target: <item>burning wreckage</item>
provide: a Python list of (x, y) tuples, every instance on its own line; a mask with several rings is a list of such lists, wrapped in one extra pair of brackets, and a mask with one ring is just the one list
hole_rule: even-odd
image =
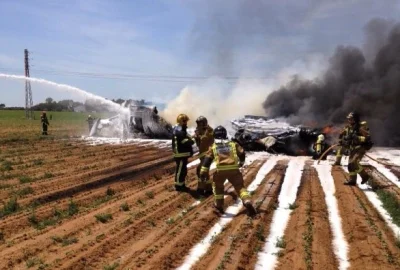
[(332, 127), (318, 128), (313, 128), (302, 126), (290, 126), (289, 124), (278, 119), (272, 119), (267, 117), (247, 115), (243, 118), (231, 121), (232, 127), (235, 131), (233, 139), (237, 142), (247, 151), (265, 151), (276, 154), (284, 154), (292, 156), (312, 156), (315, 158), (319, 157), (316, 152), (315, 147), (318, 138), (322, 133), (324, 140), (322, 146), (323, 151), (329, 148), (329, 138), (324, 138)]
[[(295, 127), (277, 119), (271, 119), (266, 117), (246, 115), (244, 118), (232, 120), (231, 124), (234, 131), (234, 135), (232, 139), (239, 143), (246, 151), (265, 151), (276, 154), (284, 154), (292, 156), (315, 156), (314, 144), (315, 144), (319, 135), (325, 133), (322, 128)], [(159, 115), (153, 108), (142, 105), (129, 104), (124, 106), (129, 108), (129, 115), (117, 115), (107, 119), (97, 119), (94, 123), (89, 136), (97, 136), (114, 137), (119, 136), (137, 138), (168, 139), (172, 139), (172, 125)], [(324, 140), (324, 149), (330, 147)]]

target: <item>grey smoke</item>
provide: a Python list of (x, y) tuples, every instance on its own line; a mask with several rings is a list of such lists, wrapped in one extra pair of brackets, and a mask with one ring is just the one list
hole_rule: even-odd
[(264, 53), (266, 48), (273, 46), (274, 41), (268, 37), (274, 36), (275, 38), (286, 37), (288, 31), (292, 28), (291, 24), (295, 19), (298, 14), (294, 12), (290, 21), (283, 17), (275, 16), (276, 13), (282, 12), (282, 5), (273, 5), (270, 1), (262, 0), (239, 0), (237, 1), (201, 1), (199, 6), (194, 7), (197, 17), (191, 33), (190, 42), (191, 53), (199, 55), (206, 60), (205, 73), (209, 75), (218, 76), (237, 76), (243, 66), (241, 57), (243, 52), (250, 52), (257, 51), (260, 55)]
[(388, 146), (400, 146), (400, 23), (396, 24), (392, 22), (380, 19), (374, 19), (369, 22), (364, 29), (366, 33), (366, 38), (363, 49), (351, 46), (338, 46), (330, 60), (329, 67), (322, 77), (313, 81), (294, 78), (291, 82), (270, 94), (266, 99), (263, 105), (268, 116), (275, 117), (287, 117), (292, 124), (303, 124), (311, 122), (316, 122), (321, 125), (328, 124), (343, 124), (347, 113), (353, 110), (358, 111), (363, 119), (368, 121), (373, 139), (377, 145)]

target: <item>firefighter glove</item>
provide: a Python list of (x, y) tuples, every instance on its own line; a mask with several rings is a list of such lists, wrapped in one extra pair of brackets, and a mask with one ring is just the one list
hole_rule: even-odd
[(209, 176), (208, 172), (202, 172), (200, 175), (200, 180), (203, 182), (205, 182), (209, 180)]
[(352, 138), (352, 142), (355, 144), (359, 143), (360, 141), (359, 137), (355, 134), (353, 134)]

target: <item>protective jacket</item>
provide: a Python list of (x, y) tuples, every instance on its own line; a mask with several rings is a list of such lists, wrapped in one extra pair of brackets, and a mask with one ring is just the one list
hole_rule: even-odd
[(318, 136), (318, 138), (316, 142), (313, 146), (314, 151), (318, 154), (321, 154), (327, 147), (327, 145), (324, 138), (322, 136)]
[(244, 164), (245, 158), (245, 153), (243, 148), (237, 143), (232, 141), (222, 140), (216, 140), (209, 149), (206, 154), (204, 160), (201, 170), (201, 174), (208, 172), (210, 166), (213, 161), (215, 161), (217, 170), (218, 171), (238, 170)]
[(173, 129), (172, 146), (173, 154), (175, 158), (189, 157), (193, 155), (192, 144), (193, 146), (194, 142), (190, 135), (187, 134), (187, 132), (186, 127), (183, 127), (179, 125), (175, 125)]
[(211, 146), (212, 146), (214, 142), (214, 137), (213, 130), (210, 126), (206, 126), (205, 130), (200, 130), (196, 129), (194, 139), (199, 149), (199, 158), (203, 157)]
[(364, 149), (369, 150), (371, 148), (373, 144), (371, 140), (369, 129), (366, 121), (362, 121), (353, 125), (347, 125), (340, 134), (339, 137), (339, 144), (344, 147), (350, 150), (357, 149), (361, 147), (366, 148)]

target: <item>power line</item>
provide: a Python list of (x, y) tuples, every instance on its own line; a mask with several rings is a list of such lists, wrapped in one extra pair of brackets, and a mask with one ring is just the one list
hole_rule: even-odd
[[(133, 74), (111, 73), (103, 73), (83, 72), (63, 70), (53, 70), (39, 69), (35, 69), (36, 72), (45, 73), (55, 75), (75, 76), (80, 77), (100, 78), (111, 79), (131, 79), (151, 81), (172, 82), (180, 82), (185, 83), (199, 81), (203, 81), (213, 76), (187, 76), (165, 75), (147, 75)], [(215, 76), (229, 81), (236, 81), (240, 79), (255, 79), (259, 80), (268, 79), (267, 77), (250, 77), (228, 76)], [(17, 70), (10, 68), (0, 68), (0, 70)]]

